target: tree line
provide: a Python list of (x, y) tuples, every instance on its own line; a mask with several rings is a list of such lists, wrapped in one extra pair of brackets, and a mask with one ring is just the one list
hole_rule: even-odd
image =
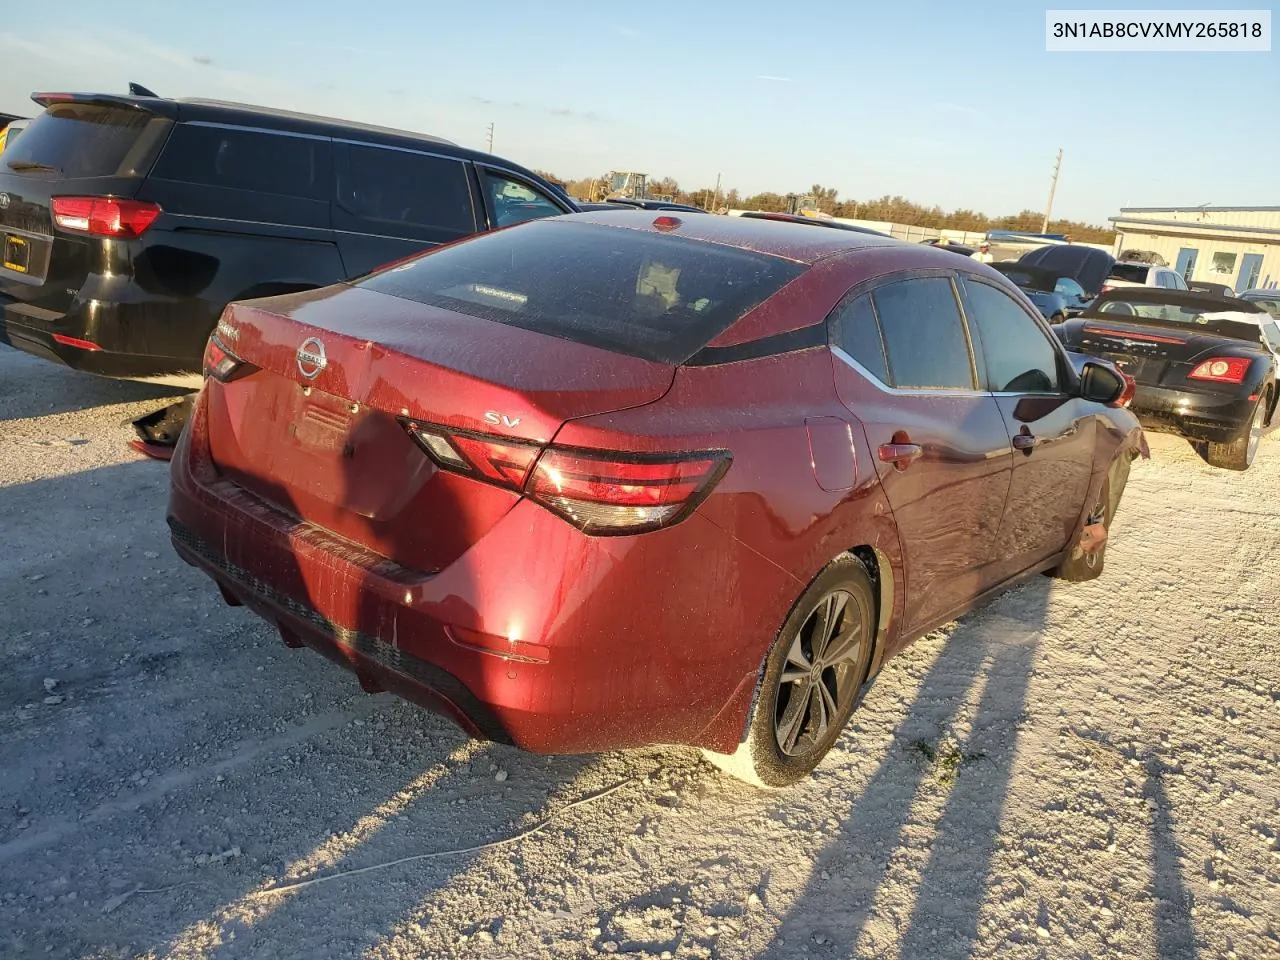
[[(1016, 214), (994, 217), (966, 208), (946, 212), (939, 206), (926, 207), (899, 196), (886, 195), (872, 200), (840, 200), (836, 189), (816, 184), (801, 195), (812, 199), (819, 210), (837, 217), (899, 223), (934, 229), (947, 229), (983, 233), (990, 230), (1010, 230), (1040, 232), (1044, 212), (1025, 209)], [(717, 210), (738, 209), (785, 212), (790, 204), (789, 195), (767, 192), (743, 197), (736, 188), (716, 192), (712, 186), (686, 191), (672, 177), (648, 179), (648, 191), (651, 196), (670, 197), (679, 202)], [(1072, 220), (1054, 219), (1049, 222), (1048, 233), (1069, 234), (1076, 241), (1109, 244), (1115, 241), (1115, 232), (1109, 228)], [(609, 175), (567, 181), (540, 170), (541, 175), (564, 186), (570, 195), (583, 200), (603, 200), (609, 185)]]

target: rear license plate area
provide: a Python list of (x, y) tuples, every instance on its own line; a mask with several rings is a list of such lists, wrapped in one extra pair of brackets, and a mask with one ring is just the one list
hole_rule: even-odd
[(25, 238), (7, 234), (3, 238), (3, 267), (10, 270), (21, 273), (28, 273), (30, 266), (30, 245)]

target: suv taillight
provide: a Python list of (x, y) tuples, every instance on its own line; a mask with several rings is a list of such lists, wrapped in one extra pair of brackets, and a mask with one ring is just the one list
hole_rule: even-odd
[(523, 493), (586, 533), (597, 536), (635, 534), (669, 526), (685, 518), (706, 497), (731, 464), (727, 450), (676, 454), (644, 454), (538, 445), (402, 419), (406, 431), (440, 468)]
[(116, 239), (134, 239), (144, 234), (162, 212), (161, 207), (154, 203), (108, 197), (72, 197), (62, 196), (51, 199), (54, 224), (63, 230), (92, 236)]

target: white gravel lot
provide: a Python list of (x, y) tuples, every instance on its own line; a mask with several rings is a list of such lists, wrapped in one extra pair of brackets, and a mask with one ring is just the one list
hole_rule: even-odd
[(1153, 461), (1135, 463), (1101, 581), (1071, 586), (1040, 579), (918, 643), (886, 669), (848, 733), (810, 781), (790, 791), (761, 794), (719, 775), (692, 751), (672, 748), (553, 760), (465, 740), (445, 721), (389, 697), (360, 694), (354, 678), (307, 651), (290, 651), (250, 613), (225, 607), (210, 583), (173, 556), (163, 520), (167, 467), (129, 453), (127, 421), (162, 391), (79, 376), (0, 348), (0, 958), (575, 958), (606, 954), (720, 958), (881, 957), (1264, 958), (1280, 956), (1280, 445), (1271, 436), (1248, 474), (1212, 471), (1178, 439), (1152, 436)]

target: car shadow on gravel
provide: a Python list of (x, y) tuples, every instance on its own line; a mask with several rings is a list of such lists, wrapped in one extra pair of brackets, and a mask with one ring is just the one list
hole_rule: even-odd
[[(1015, 592), (999, 598), (979, 615), (963, 617), (927, 673), (908, 712), (894, 733), (893, 745), (842, 821), (840, 830), (812, 864), (809, 882), (796, 898), (760, 958), (806, 957), (814, 950), (834, 949), (837, 955), (876, 955), (892, 945), (878, 942), (869, 922), (882, 887), (899, 864), (891, 863), (891, 852), (913, 842), (907, 838), (933, 826), (933, 840), (920, 876), (910, 917), (894, 934), (898, 955), (907, 958), (969, 958), (978, 940), (978, 921), (1013, 766), (1019, 729), (1027, 718), (1027, 695), (1052, 582), (1040, 577)], [(925, 792), (941, 792), (942, 814), (933, 824), (913, 820), (913, 804)], [(967, 707), (977, 693), (977, 707)]]
[(157, 406), (163, 401), (177, 399), (189, 391), (164, 385), (118, 380), (77, 372), (62, 366), (30, 356), (0, 342), (4, 373), (0, 378), (0, 422), (27, 419), (120, 404), (156, 401)]

